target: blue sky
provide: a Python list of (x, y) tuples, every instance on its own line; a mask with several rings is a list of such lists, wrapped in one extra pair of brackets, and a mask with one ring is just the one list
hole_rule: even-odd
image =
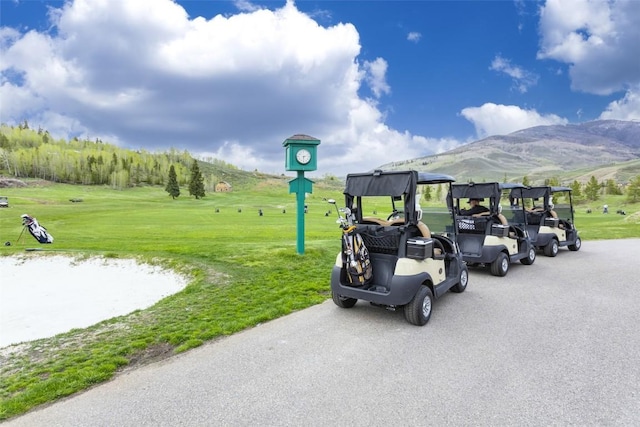
[(328, 1), (96, 0), (52, 1), (0, 0), (0, 101), (0, 122), (13, 125), (27, 120), (32, 126), (47, 129), (56, 137), (97, 138), (129, 148), (154, 150), (185, 149), (197, 156), (219, 158), (247, 170), (284, 173), (283, 140), (301, 132), (321, 139), (317, 175), (361, 172), (389, 162), (435, 154), (487, 136), (505, 134), (537, 125), (578, 123), (598, 119), (640, 120), (640, 2), (635, 0), (459, 1)]

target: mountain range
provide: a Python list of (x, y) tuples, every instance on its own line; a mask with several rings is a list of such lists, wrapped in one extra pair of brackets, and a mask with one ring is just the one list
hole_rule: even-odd
[(578, 124), (538, 126), (503, 135), (491, 136), (456, 148), (448, 152), (382, 165), (380, 169), (389, 170), (408, 169), (449, 174), (459, 181), (488, 181), (521, 180), (526, 175), (532, 183), (540, 183), (549, 178), (556, 178), (567, 184), (574, 180), (586, 182), (594, 175), (600, 182), (611, 178), (622, 184), (640, 173), (640, 121), (599, 120)]

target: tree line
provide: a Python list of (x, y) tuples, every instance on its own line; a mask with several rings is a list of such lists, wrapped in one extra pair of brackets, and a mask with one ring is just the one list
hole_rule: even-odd
[[(572, 191), (572, 197), (575, 202), (588, 201), (598, 201), (602, 195), (626, 195), (627, 202), (634, 203), (640, 201), (640, 175), (631, 179), (624, 187), (620, 185), (613, 179), (608, 179), (604, 181), (598, 181), (596, 177), (592, 175), (587, 183), (583, 184), (575, 179), (569, 186)], [(545, 179), (545, 185), (554, 186), (561, 186), (559, 179), (555, 178)], [(530, 185), (526, 175), (523, 180), (523, 185)]]
[[(101, 141), (75, 138), (68, 140), (54, 138), (44, 129), (30, 129), (26, 121), (17, 126), (0, 125), (0, 174), (16, 178), (35, 178), (62, 183), (92, 185), (108, 185), (115, 189), (122, 189), (142, 185), (166, 185), (169, 178), (169, 172), (172, 167), (175, 183), (179, 186), (189, 186), (193, 180), (193, 165), (198, 163), (186, 150), (180, 151), (173, 149), (160, 153), (154, 153), (144, 150), (131, 150)], [(203, 175), (198, 171), (198, 177), (203, 189), (196, 189), (197, 197), (203, 197), (205, 188), (213, 189), (219, 180), (215, 174)], [(236, 169), (235, 166), (220, 162), (225, 168)]]

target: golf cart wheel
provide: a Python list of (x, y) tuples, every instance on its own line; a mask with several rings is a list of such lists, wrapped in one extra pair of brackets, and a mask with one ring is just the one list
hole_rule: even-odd
[(502, 277), (506, 275), (508, 271), (509, 267), (509, 258), (504, 252), (500, 252), (495, 260), (492, 262), (490, 267), (492, 275)]
[(530, 265), (534, 263), (536, 256), (536, 248), (532, 246), (529, 249), (527, 257), (520, 260), (522, 264), (526, 265)]
[(344, 297), (334, 292), (332, 292), (332, 297), (333, 301), (338, 307), (343, 308), (351, 308), (356, 304), (357, 300), (357, 299), (354, 298)]
[(426, 286), (422, 285), (410, 303), (404, 306), (404, 315), (406, 320), (410, 323), (417, 326), (424, 326), (429, 320), (432, 312), (433, 300), (433, 295), (430, 289)]
[(469, 275), (467, 266), (462, 264), (459, 278), (459, 282), (451, 288), (451, 291), (455, 293), (462, 293), (466, 289), (468, 282)]
[(581, 247), (581, 241), (580, 237), (577, 237), (575, 243), (570, 245), (568, 245), (568, 249), (572, 251), (578, 251)]
[(558, 253), (559, 248), (558, 245), (558, 241), (555, 239), (551, 239), (551, 240), (544, 248), (544, 254), (549, 257), (555, 257)]

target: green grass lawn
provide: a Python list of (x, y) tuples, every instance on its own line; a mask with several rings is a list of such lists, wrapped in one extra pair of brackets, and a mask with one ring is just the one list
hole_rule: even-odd
[[(0, 194), (9, 197), (10, 208), (0, 209), (0, 245), (9, 240), (12, 246), (0, 246), (0, 256), (25, 254), (25, 248), (42, 247), (37, 256), (66, 253), (76, 257), (101, 256), (113, 258), (135, 258), (169, 267), (190, 276), (192, 281), (183, 291), (162, 300), (151, 308), (102, 322), (89, 328), (0, 350), (0, 420), (20, 414), (36, 406), (76, 392), (112, 377), (118, 370), (187, 350), (214, 339), (322, 302), (330, 297), (330, 271), (340, 247), (340, 231), (336, 223), (335, 208), (324, 201), (330, 197), (343, 202), (342, 189), (318, 184), (307, 200), (309, 210), (306, 215), (305, 254), (300, 256), (296, 250), (296, 200), (285, 185), (260, 185), (252, 190), (209, 194), (199, 201), (184, 195), (173, 201), (162, 188), (140, 188), (118, 191), (107, 188), (56, 184), (22, 188), (0, 189)], [(576, 207), (576, 224), (586, 246), (589, 240), (640, 237), (640, 205), (627, 205), (621, 196)], [(35, 216), (55, 238), (53, 245), (39, 245), (27, 232), (17, 241), (22, 229), (20, 216), (23, 212)], [(600, 206), (606, 202), (611, 213), (603, 216)], [(616, 215), (615, 210), (623, 208), (628, 215)], [(70, 199), (83, 200), (74, 204)]]

